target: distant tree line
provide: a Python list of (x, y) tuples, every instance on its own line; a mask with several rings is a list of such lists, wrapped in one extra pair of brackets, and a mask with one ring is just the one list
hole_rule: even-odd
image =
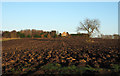
[(5, 38), (53, 38), (65, 36), (78, 36), (85, 37), (89, 37), (89, 35), (84, 33), (70, 34), (68, 32), (58, 33), (58, 31), (56, 32), (55, 30), (49, 31), (51, 32), (47, 31), (39, 30), (31, 29), (33, 30), (28, 29), (27, 30), (23, 30), (19, 31), (14, 30), (10, 32), (11, 31), (2, 31), (2, 37)]
[(50, 32), (41, 30), (37, 30), (33, 29), (32, 30), (26, 29), (28, 30), (24, 30), (18, 31), (14, 30), (10, 32), (8, 31), (3, 31), (2, 33), (2, 37), (7, 38), (53, 38), (57, 37), (56, 31), (54, 30)]

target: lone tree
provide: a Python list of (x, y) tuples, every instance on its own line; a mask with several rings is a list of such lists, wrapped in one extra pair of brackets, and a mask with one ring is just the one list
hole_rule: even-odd
[(99, 32), (100, 22), (98, 19), (85, 19), (84, 23), (80, 22), (81, 25), (77, 27), (77, 32), (81, 30), (87, 31), (89, 36), (91, 36), (94, 32), (98, 32), (99, 34), (100, 30)]

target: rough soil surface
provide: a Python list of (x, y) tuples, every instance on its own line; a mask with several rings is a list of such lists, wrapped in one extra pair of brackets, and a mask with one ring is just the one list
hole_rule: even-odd
[(43, 74), (47, 71), (40, 69), (41, 67), (50, 63), (57, 63), (61, 65), (63, 67), (74, 65), (78, 67), (83, 66), (89, 65), (94, 68), (103, 68), (112, 69), (112, 65), (115, 64), (119, 64), (120, 62), (120, 50), (118, 44), (119, 46), (119, 40), (117, 39), (90, 39), (78, 37), (66, 37), (68, 38), (63, 38), (39, 39), (23, 39), (4, 41), (2, 43), (2, 70), (3, 74), (35, 74)]

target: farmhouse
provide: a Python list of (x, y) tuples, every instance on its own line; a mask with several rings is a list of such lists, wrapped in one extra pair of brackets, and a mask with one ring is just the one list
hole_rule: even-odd
[(61, 36), (69, 36), (69, 33), (67, 32), (63, 32)]
[(106, 39), (114, 39), (113, 35), (101, 35), (101, 38)]
[(101, 38), (106, 39), (119, 39), (120, 37), (118, 34), (113, 34), (115, 35), (101, 35)]

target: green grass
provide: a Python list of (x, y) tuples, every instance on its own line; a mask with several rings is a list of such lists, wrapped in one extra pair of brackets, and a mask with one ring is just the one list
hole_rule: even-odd
[(118, 64), (113, 64), (112, 67), (113, 68), (115, 72), (119, 72), (120, 70), (120, 65)]
[(114, 69), (97, 68), (94, 68), (88, 65), (81, 67), (83, 66), (79, 67), (75, 66), (75, 65), (64, 67), (63, 68), (60, 64), (56, 63), (50, 63), (52, 64), (48, 64), (41, 67), (41, 69), (46, 71), (46, 74), (81, 74), (86, 73), (86, 71), (94, 72), (99, 74), (100, 73), (103, 71), (104, 72), (108, 72), (108, 70), (112, 72), (119, 72), (120, 70), (120, 65), (116, 64), (113, 64), (112, 68)]
[[(108, 70), (112, 72), (119, 72), (120, 70), (120, 65), (118, 64), (114, 64), (112, 65), (112, 69), (98, 68), (94, 68), (88, 65), (84, 66), (80, 66), (80, 67), (74, 65), (63, 67), (62, 68), (61, 64), (55, 63), (51, 63), (46, 65), (41, 66), (41, 68), (40, 69), (46, 72), (44, 73), (47, 74), (82, 74), (80, 75), (85, 74), (86, 74), (86, 71), (88, 71), (92, 73), (98, 73), (98, 74), (102, 72), (107, 72)], [(18, 68), (16, 71), (13, 67), (11, 70), (13, 73), (18, 74), (19, 73), (24, 74), (31, 70), (37, 69), (33, 67), (31, 67), (31, 68), (23, 66), (24, 67)], [(26, 71), (23, 71), (23, 69), (26, 69)]]
[(65, 67), (61, 67), (61, 65), (56, 63), (50, 63), (52, 64), (48, 64), (41, 67), (41, 69), (46, 71), (47, 74), (55, 74), (53, 73), (57, 74), (55, 73), (64, 74), (82, 74), (86, 72), (84, 71), (90, 70), (88, 71), (92, 71), (90, 72), (96, 71), (96, 72), (104, 69), (100, 68), (93, 68), (88, 65), (85, 67), (78, 67), (74, 65)]

